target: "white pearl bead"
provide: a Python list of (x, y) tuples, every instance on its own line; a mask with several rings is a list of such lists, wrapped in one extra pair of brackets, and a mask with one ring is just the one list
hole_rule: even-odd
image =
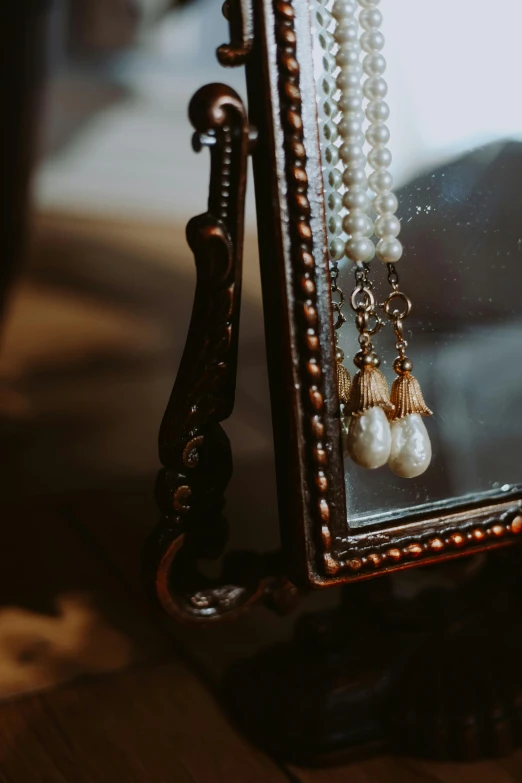
[(345, 93), (341, 95), (338, 104), (339, 108), (344, 112), (349, 113), (353, 112), (356, 113), (360, 111), (361, 103), (361, 96), (357, 95), (350, 95)]
[(358, 167), (364, 164), (364, 155), (360, 145), (356, 143), (345, 142), (341, 146), (339, 151), (341, 159), (347, 167)]
[(388, 463), (390, 468), (396, 475), (406, 478), (414, 478), (425, 472), (431, 461), (432, 453), (431, 444), (427, 430), (421, 416), (417, 414), (412, 414), (391, 423), (391, 447)]
[(353, 27), (357, 28), (358, 24), (356, 14), (346, 14), (341, 17), (337, 19), (337, 24), (334, 29), (339, 29), (345, 27), (345, 28), (349, 27)]
[[(340, 73), (345, 72), (356, 75), (360, 79), (362, 76), (362, 65), (359, 60), (359, 54), (357, 49), (346, 48), (344, 51), (348, 59), (348, 54), (353, 54), (357, 57), (349, 58), (351, 62), (337, 62), (337, 54), (336, 57), (336, 68), (338, 64), (341, 69)], [(340, 61), (344, 59), (338, 51)]]
[(361, 167), (355, 167), (347, 169), (343, 172), (343, 183), (347, 188), (351, 188), (355, 186), (367, 187), (368, 181), (366, 175), (365, 169)]
[(372, 148), (368, 154), (368, 162), (371, 167), (375, 169), (387, 168), (391, 164), (392, 158), (391, 152), (385, 147), (378, 146), (373, 148)]
[(381, 50), (384, 46), (385, 42), (384, 37), (379, 30), (372, 30), (363, 33), (360, 38), (360, 43), (361, 47), (365, 52), (370, 53)]
[(375, 257), (376, 250), (375, 249), (375, 245), (373, 241), (370, 241), (370, 246), (371, 246), (369, 254), (364, 261), (369, 262)]
[(355, 262), (361, 262), (369, 260), (373, 255), (375, 251), (375, 248), (372, 242), (366, 237), (362, 236), (361, 237), (355, 236), (346, 241), (346, 256)]
[(347, 111), (342, 115), (341, 122), (345, 120), (353, 121), (357, 122), (362, 125), (365, 115), (360, 104), (357, 110)]
[(337, 190), (341, 187), (342, 183), (342, 172), (338, 169), (334, 168), (328, 172), (328, 182), (331, 187)]
[(375, 8), (368, 9), (362, 10), (359, 16), (359, 22), (362, 28), (367, 31), (372, 29), (376, 29), (380, 27), (382, 23), (382, 15), (380, 11)]
[(371, 123), (385, 122), (389, 116), (389, 106), (385, 101), (381, 100), (377, 101), (372, 101), (368, 103), (366, 110), (366, 116)]
[(353, 67), (355, 71), (358, 65), (362, 71), (362, 66), (359, 59), (359, 53), (356, 48), (352, 49), (347, 47), (341, 47), (335, 56), (336, 63), (340, 68)]
[(337, 261), (344, 257), (345, 253), (345, 242), (339, 238), (335, 238), (330, 241), (329, 247), (329, 254), (332, 259)]
[(345, 117), (343, 116), (337, 125), (337, 129), (341, 136), (346, 139), (355, 137), (358, 138), (361, 134), (362, 125), (361, 121), (352, 117)]
[(356, 13), (346, 13), (348, 14), (339, 15), (336, 19), (337, 25), (336, 23), (335, 28), (332, 33), (335, 34), (335, 30), (337, 30), (343, 27), (358, 27), (358, 22), (356, 17)]
[(339, 160), (339, 149), (335, 145), (331, 145), (326, 148), (325, 153), (325, 159), (329, 165), (335, 166)]
[(396, 216), (392, 214), (384, 215), (377, 218), (375, 222), (375, 235), (382, 238), (393, 238), (398, 236), (401, 227), (400, 222)]
[(377, 214), (395, 213), (398, 207), (398, 202), (396, 196), (392, 193), (384, 193), (376, 196), (373, 202), (374, 209)]
[(377, 194), (390, 191), (393, 185), (393, 176), (385, 169), (380, 169), (375, 171), (369, 176), (368, 181), (370, 188)]
[(356, 42), (358, 37), (357, 27), (353, 23), (349, 24), (346, 20), (341, 24), (337, 25), (333, 33), (335, 41), (341, 46), (343, 47), (347, 44), (352, 44)]
[[(359, 131), (359, 133), (346, 133), (344, 127), (340, 134), (342, 138), (345, 143), (354, 145), (360, 149), (364, 147), (365, 142), (365, 138), (363, 133)], [(341, 155), (342, 160), (342, 152)]]
[(365, 80), (363, 87), (364, 96), (370, 100), (379, 100), (385, 97), (388, 91), (388, 86), (384, 79), (380, 77), (370, 77)]
[(342, 231), (342, 218), (338, 215), (331, 215), (328, 221), (328, 227), (330, 234), (339, 235)]
[(352, 0), (337, 0), (334, 4), (331, 12), (333, 17), (337, 20), (351, 15), (355, 15), (357, 8), (357, 3)]
[(359, 5), (363, 8), (372, 8), (380, 4), (380, 0), (359, 0)]
[(365, 213), (357, 211), (352, 211), (342, 219), (342, 229), (349, 235), (359, 234), (363, 236), (370, 237), (373, 235), (374, 229), (373, 221)]
[(363, 90), (359, 84), (356, 86), (349, 87), (343, 90), (343, 95), (347, 95), (351, 97), (357, 97), (361, 102), (363, 95)]
[(376, 253), (379, 259), (385, 263), (395, 263), (401, 258), (403, 251), (402, 245), (398, 239), (394, 238), (386, 238), (379, 241), (376, 248)]
[(354, 188), (346, 191), (342, 196), (343, 206), (350, 210), (358, 209), (364, 212), (368, 212), (370, 207), (370, 201), (364, 189)]
[(388, 127), (381, 123), (369, 125), (366, 132), (366, 139), (371, 146), (375, 146), (381, 144), (385, 144), (389, 141), (390, 135)]
[(342, 207), (342, 195), (337, 191), (333, 191), (328, 194), (327, 204), (328, 202), (328, 208), (333, 212), (339, 212)]
[(350, 422), (346, 445), (348, 453), (355, 463), (367, 469), (374, 469), (385, 465), (389, 459), (391, 447), (391, 436), (390, 425), (385, 413), (381, 407), (372, 407), (359, 416), (352, 416)]
[(337, 77), (336, 82), (337, 88), (343, 91), (346, 90), (356, 88), (360, 89), (360, 74), (354, 73), (353, 70), (347, 68), (341, 70)]
[(382, 54), (376, 52), (371, 54), (367, 54), (364, 58), (362, 64), (364, 72), (369, 76), (380, 76), (386, 71), (386, 61)]

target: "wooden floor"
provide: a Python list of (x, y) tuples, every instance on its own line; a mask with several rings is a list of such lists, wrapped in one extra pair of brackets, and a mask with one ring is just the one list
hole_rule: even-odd
[(11, 509), (10, 525), (3, 525), (0, 561), (0, 586), (8, 600), (42, 611), (48, 610), (56, 594), (77, 589), (95, 594), (100, 607), (110, 620), (133, 641), (135, 662), (122, 672), (80, 680), (49, 691), (15, 700), (0, 705), (0, 782), (18, 783), (41, 780), (51, 783), (113, 783), (120, 780), (129, 783), (212, 783), (301, 781), (305, 783), (409, 783), (438, 780), (447, 783), (504, 783), (522, 780), (522, 753), (504, 761), (467, 765), (422, 763), (414, 760), (383, 758), (326, 770), (310, 770), (282, 765), (251, 745), (227, 720), (214, 694), (220, 674), (229, 660), (280, 635), (281, 631), (262, 611), (240, 620), (233, 626), (195, 629), (172, 627), (143, 598), (139, 576), (139, 546), (155, 514), (145, 487), (128, 486), (111, 491), (36, 499)]
[[(174, 626), (144, 598), (140, 576), (140, 549), (156, 517), (152, 496), (155, 458), (155, 431), (183, 340), (184, 327), (170, 334), (173, 303), (161, 290), (173, 288), (158, 243), (158, 235), (171, 248), (169, 231), (149, 230), (142, 226), (131, 241), (120, 225), (103, 222), (77, 223), (49, 218), (41, 221), (34, 277), (8, 329), (3, 376), (10, 376), (28, 411), (4, 425), (0, 451), (4, 503), (0, 511), (0, 603), (51, 613), (58, 595), (81, 592), (93, 596), (102, 615), (132, 643), (132, 663), (121, 671), (78, 679), (53, 689), (0, 703), (0, 783), (281, 783), (285, 781), (308, 783), (495, 783), (522, 782), (522, 753), (505, 760), (468, 765), (424, 763), (407, 759), (381, 758), (331, 769), (309, 770), (279, 763), (249, 743), (227, 719), (217, 696), (219, 679), (232, 660), (291, 636), (293, 618), (281, 619), (260, 608), (229, 625), (193, 628)], [(266, 399), (257, 397), (261, 368), (258, 303), (254, 280), (244, 318), (247, 346), (240, 385), (238, 418), (232, 428), (240, 443), (230, 504), (234, 541), (240, 545), (253, 542), (261, 548), (273, 545), (277, 530)], [(107, 262), (133, 269), (142, 284), (142, 303), (121, 283), (110, 303), (97, 301), (95, 280), (78, 273), (86, 240), (104, 250)], [(30, 348), (35, 338), (22, 328), (38, 303), (44, 313), (47, 301), (48, 317), (39, 316), (40, 329), (50, 330), (42, 345), (42, 356)], [(62, 306), (76, 312), (75, 334), (51, 326)], [(56, 270), (60, 255), (78, 265), (69, 269), (70, 282), (65, 285)], [(140, 276), (138, 260), (149, 252), (157, 266)], [(176, 269), (178, 292), (190, 267), (183, 257)], [(335, 590), (305, 604), (304, 611), (335, 599)], [(105, 354), (102, 344), (110, 334), (112, 342)], [(180, 300), (180, 313), (188, 315), (186, 304)], [(100, 275), (107, 274), (107, 265), (100, 263)], [(129, 248), (140, 237), (133, 254)]]

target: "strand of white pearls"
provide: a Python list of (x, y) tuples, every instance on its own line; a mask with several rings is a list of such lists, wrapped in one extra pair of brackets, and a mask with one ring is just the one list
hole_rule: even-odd
[[(387, 64), (381, 53), (385, 40), (381, 32), (382, 16), (377, 6), (381, 0), (334, 0), (331, 14), (336, 23), (332, 37), (338, 48), (334, 58), (338, 69), (335, 80), (340, 96), (335, 103), (329, 79), (330, 100), (328, 106), (332, 119), (337, 105), (342, 115), (337, 120), (337, 129), (333, 123), (325, 124), (325, 159), (329, 168), (328, 183), (331, 189), (327, 201), (330, 258), (335, 262), (346, 256), (357, 264), (371, 259), (375, 256), (385, 263), (395, 263), (402, 257), (402, 245), (398, 239), (400, 223), (395, 214), (398, 204), (392, 190), (393, 180), (388, 168), (391, 162), (391, 153), (386, 145), (391, 137), (386, 123), (390, 110), (384, 99), (388, 88), (383, 76)], [(365, 169), (364, 138), (370, 147), (367, 161), (372, 171), (368, 179)], [(369, 215), (371, 205), (368, 196), (368, 187), (374, 192), (373, 207), (376, 214), (375, 225)], [(368, 121), (366, 135), (362, 134), (365, 114)], [(378, 239), (377, 247), (370, 239), (374, 233)], [(329, 61), (329, 75), (331, 78), (331, 56)], [(338, 134), (342, 144), (335, 144)], [(363, 97), (367, 102), (363, 113)], [(362, 88), (361, 83), (363, 72), (365, 76)], [(342, 238), (343, 233), (349, 236), (347, 240)], [(358, 4), (361, 9), (357, 20)], [(361, 52), (365, 55), (361, 64)], [(359, 39), (359, 24), (362, 31)], [(340, 171), (339, 161), (344, 169)]]
[(386, 62), (381, 53), (385, 42), (380, 29), (382, 22), (382, 15), (377, 7), (381, 0), (358, 0), (360, 8), (359, 22), (363, 32), (360, 38), (361, 49), (366, 53), (362, 65), (366, 77), (363, 83), (363, 92), (367, 101), (365, 112), (369, 124), (366, 133), (366, 139), (370, 147), (368, 155), (368, 164), (373, 170), (368, 179), (369, 185), (374, 194), (373, 207), (377, 216), (374, 225), (375, 234), (379, 239), (376, 248), (376, 257), (385, 263), (395, 263), (401, 258), (403, 249), (400, 242), (397, 238), (400, 232), (400, 223), (395, 214), (398, 205), (397, 200), (392, 191), (393, 179), (389, 169), (392, 158), (390, 151), (386, 146), (390, 137), (389, 129), (385, 123), (389, 116), (389, 108), (384, 99), (389, 91), (383, 76), (386, 69)]
[(337, 268), (338, 262), (344, 255), (344, 243), (340, 237), (342, 233), (342, 215), (343, 211), (341, 190), (342, 186), (342, 177), (337, 146), (339, 142), (339, 135), (336, 121), (339, 117), (338, 97), (340, 93), (334, 75), (338, 69), (334, 52), (337, 48), (333, 35), (335, 24), (331, 11), (332, 0), (312, 0), (311, 9), (317, 33), (313, 40), (318, 44), (322, 67), (317, 77), (318, 111), (318, 121), (323, 163), (323, 174), (325, 182), (325, 192), (329, 194), (326, 199), (326, 224), (332, 269)]
[[(367, 193), (368, 187), (365, 165), (363, 123), (364, 119), (363, 102), (363, 92), (361, 86), (362, 72), (356, 0), (334, 0), (332, 15), (337, 22), (333, 34), (338, 47), (335, 57), (339, 69), (336, 78), (336, 84), (340, 92), (338, 103), (341, 114), (337, 127), (342, 142), (339, 147), (331, 146), (325, 152), (327, 163), (340, 157), (345, 171), (332, 175), (337, 181), (337, 190), (332, 197), (332, 205), (337, 207), (336, 214), (331, 216), (329, 226), (332, 234), (344, 232), (349, 236), (346, 242), (338, 236), (330, 242), (330, 252), (332, 259), (337, 260), (345, 256), (356, 263), (371, 261), (376, 251), (370, 238), (374, 232), (374, 226), (369, 216), (370, 204)], [(341, 216), (341, 207), (347, 208), (347, 215)], [(345, 187), (344, 193), (338, 192), (341, 184)]]

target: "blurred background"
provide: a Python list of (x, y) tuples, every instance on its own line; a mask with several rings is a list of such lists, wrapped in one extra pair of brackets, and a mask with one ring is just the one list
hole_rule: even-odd
[[(183, 234), (188, 218), (206, 210), (209, 156), (192, 152), (187, 106), (191, 96), (203, 83), (224, 79), (244, 94), (243, 70), (222, 73), (215, 59), (215, 47), (227, 40), (228, 28), (218, 3), (205, 1), (181, 6), (161, 0), (56, 0), (47, 7), (44, 65), (46, 78), (41, 80), (36, 133), (37, 157), (32, 180), (32, 205), (27, 256), (9, 300), (0, 361), (4, 417), (16, 427), (14, 454), (10, 443), (10, 487), (33, 492), (54, 492), (136, 477), (152, 482), (157, 466), (156, 435), (185, 339), (194, 282), (193, 262)], [(230, 425), (238, 456), (266, 460), (271, 448), (252, 200), (250, 191), (238, 409)]]
[[(36, 768), (50, 780), (80, 781), (73, 766), (79, 762), (97, 780), (134, 780), (134, 761), (120, 757), (118, 732), (131, 747), (141, 743), (140, 764), (180, 781), (194, 778), (157, 745), (173, 719), (189, 747), (206, 721), (197, 713), (210, 707), (213, 720), (224, 725), (204, 687), (179, 660), (180, 651), (191, 647), (190, 658), (217, 678), (239, 650), (256, 648), (263, 633), (246, 617), (233, 631), (164, 629), (166, 622), (145, 598), (141, 576), (141, 551), (146, 535), (158, 519), (153, 496), (158, 463), (157, 434), (185, 342), (195, 283), (194, 263), (184, 237), (187, 219), (206, 210), (209, 170), (208, 153), (194, 154), (186, 108), (193, 93), (205, 82), (226, 81), (244, 95), (243, 71), (222, 72), (215, 58), (215, 48), (230, 39), (220, 3), (206, 0), (181, 5), (164, 0), (27, 0), (1, 9), (0, 81), (5, 102), (0, 129), (0, 229), (5, 253), (0, 278), (7, 282), (0, 361), (0, 701), (47, 688), (80, 676), (130, 668), (129, 679), (105, 682), (80, 721), (73, 705), (92, 690), (56, 691), (40, 700), (3, 703), (0, 717), (10, 728), (0, 754), (0, 771), (18, 781), (35, 779)], [(231, 546), (276, 548), (278, 539), (270, 420), (252, 192), (249, 188), (237, 405), (226, 427), (233, 442), (236, 467), (228, 501), (229, 515), (234, 518)], [(63, 710), (78, 752), (64, 776), (56, 775), (50, 756), (63, 753), (45, 727), (44, 758), (30, 726), (50, 726), (39, 714), (43, 703)], [(290, 636), (292, 625), (266, 615), (277, 636)], [(230, 751), (216, 747), (216, 764), (230, 768)], [(179, 726), (169, 709), (182, 710), (188, 733)], [(109, 747), (92, 754), (88, 749), (110, 736)], [(144, 705), (133, 687), (145, 688), (151, 699)], [(114, 722), (100, 729), (100, 707)], [(153, 704), (171, 689), (168, 705)]]
[[(0, 129), (0, 230), (4, 251), (0, 281), (8, 280), (0, 355), (0, 667), (0, 778), (20, 783), (40, 779), (58, 783), (233, 780), (272, 783), (346, 780), (385, 781), (460, 780), (459, 771), (441, 772), (441, 765), (371, 761), (338, 775), (284, 768), (246, 742), (227, 722), (211, 694), (231, 661), (291, 637), (294, 617), (282, 619), (262, 609), (223, 627), (179, 628), (157, 614), (144, 596), (139, 563), (144, 539), (157, 519), (152, 493), (158, 464), (157, 433), (184, 344), (194, 289), (194, 262), (184, 240), (187, 219), (206, 210), (209, 155), (193, 153), (186, 107), (193, 93), (205, 82), (224, 81), (245, 95), (243, 70), (222, 71), (213, 53), (229, 36), (219, 0), (21, 0), (1, 8), (0, 83), (5, 104)], [(405, 44), (389, 46), (391, 127), (397, 169), (393, 171), (404, 195), (401, 217), (412, 224), (407, 243), (433, 259), (449, 259), (446, 271), (434, 266), (409, 292), (419, 296), (426, 290), (415, 331), (427, 329), (423, 373), (433, 363), (427, 350), (461, 340), (463, 328), (513, 317), (514, 330), (497, 338), (515, 355), (520, 351), (518, 308), (512, 300), (513, 275), (495, 274), (496, 304), (477, 307), (478, 289), (455, 285), (447, 297), (446, 277), (462, 280), (461, 259), (473, 254), (465, 269), (482, 269), (476, 285), (489, 286), (491, 257), (502, 271), (505, 253), (516, 262), (520, 212), (517, 173), (522, 167), (518, 137), (522, 118), (513, 90), (520, 26), (513, 23), (511, 0), (498, 0), (503, 27), (492, 50), (489, 14), (474, 14), (472, 0), (441, 0), (426, 21), (426, 4), (398, 0), (386, 35)], [(248, 194), (237, 401), (234, 414), (225, 425), (232, 442), (236, 468), (226, 500), (233, 546), (266, 550), (278, 547), (275, 481), (251, 178)], [(395, 484), (388, 499), (378, 476), (362, 480), (351, 507), (361, 514), (385, 502), (398, 506), (496, 483), (497, 453), (484, 448), (485, 469), (448, 484), (447, 461), (439, 461), (433, 487), (398, 500)], [(465, 416), (483, 424), (484, 408), (479, 407), (439, 418), (440, 442), (448, 443)], [(479, 436), (450, 454), (461, 473), (471, 450), (488, 443), (490, 430), (477, 428)], [(512, 444), (506, 455), (516, 473), (520, 439), (510, 417), (498, 437)], [(474, 346), (472, 397), (479, 383), (485, 342), (475, 345), (468, 334), (466, 356)], [(511, 405), (519, 411), (519, 364), (512, 362), (507, 387)], [(339, 592), (331, 590), (307, 600), (305, 610), (336, 603)], [(477, 244), (477, 227), (491, 218), (487, 240)], [(461, 371), (462, 400), (471, 394), (468, 370)], [(468, 295), (475, 309), (458, 308), (460, 321), (449, 317)], [(442, 222), (431, 222), (441, 202), (449, 206)], [(444, 184), (448, 166), (455, 164), (449, 190)], [(84, 680), (85, 676), (118, 671), (116, 676)], [(487, 763), (481, 780), (497, 780)], [(423, 69), (428, 38), (432, 67)], [(61, 689), (51, 688), (81, 676), (82, 681)], [(509, 225), (497, 222), (510, 204)], [(450, 35), (443, 58), (438, 39)], [(454, 211), (462, 201), (467, 206), (457, 222)], [(465, 560), (461, 572), (476, 568), (475, 560)], [(496, 337), (487, 348), (498, 358)], [(453, 399), (456, 386), (439, 392)], [(13, 699), (37, 691), (40, 696)]]

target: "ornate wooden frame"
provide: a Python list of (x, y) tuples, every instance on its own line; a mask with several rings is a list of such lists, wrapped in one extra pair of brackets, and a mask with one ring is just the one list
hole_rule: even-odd
[[(164, 518), (148, 542), (146, 564), (152, 590), (167, 612), (192, 619), (218, 617), (261, 599), (287, 609), (296, 593), (284, 576), (301, 586), (321, 587), (501, 546), (515, 541), (522, 532), (522, 496), (497, 497), (481, 504), (441, 504), (420, 511), (406, 521), (386, 521), (368, 531), (352, 532), (347, 521), (325, 233), (323, 194), (312, 59), (311, 25), (307, 0), (229, 0), (227, 8), (232, 40), (217, 51), (223, 65), (246, 64), (249, 119), (237, 95), (223, 85), (211, 85), (198, 92), (189, 109), (198, 143), (211, 146), (211, 177), (208, 213), (190, 221), (186, 232), (197, 263), (198, 281), (187, 345), (160, 433), (160, 458), (165, 467), (158, 480), (158, 501)], [(246, 158), (251, 150), (253, 156), (264, 308), (270, 315), (265, 324), (272, 405), (283, 557), (230, 556), (222, 578), (211, 584), (198, 575), (194, 564), (198, 557), (219, 555), (224, 546), (223, 493), (231, 473), (230, 447), (219, 424), (233, 408), (238, 335)]]

